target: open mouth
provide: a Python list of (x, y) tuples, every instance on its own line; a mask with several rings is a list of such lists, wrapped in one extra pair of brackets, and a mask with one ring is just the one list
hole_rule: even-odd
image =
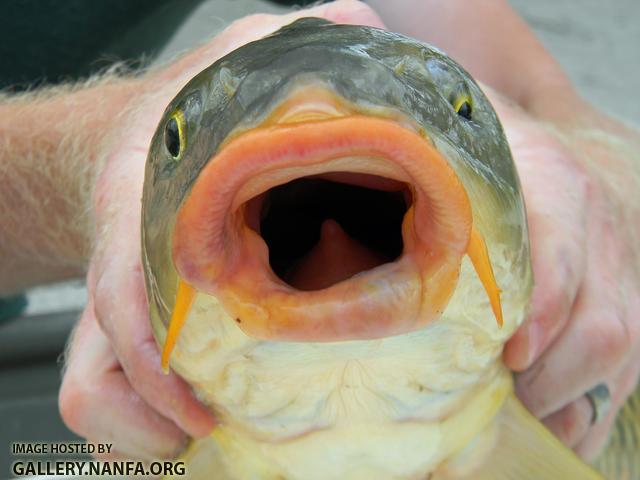
[(177, 215), (171, 253), (181, 280), (163, 355), (164, 365), (197, 291), (215, 296), (247, 335), (264, 340), (321, 342), (380, 338), (421, 329), (440, 317), (456, 286), (462, 257), (468, 253), (486, 289), (500, 324), (499, 296), (482, 236), (473, 226), (470, 205), (465, 191), (452, 168), (430, 142), (414, 130), (395, 121), (376, 117), (353, 114), (279, 124), (268, 124), (238, 135), (225, 144), (203, 169)]
[(396, 261), (402, 253), (403, 243), (401, 228), (403, 219), (412, 200), (412, 194), (406, 183), (367, 174), (352, 174), (345, 171), (327, 174), (300, 178), (275, 187), (249, 201), (245, 211), (247, 225), (264, 239), (269, 251), (269, 265), (277, 277), (295, 289), (302, 291), (320, 290), (385, 263)]

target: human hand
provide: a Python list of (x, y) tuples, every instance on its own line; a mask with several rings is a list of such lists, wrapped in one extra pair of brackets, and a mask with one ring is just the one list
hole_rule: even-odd
[[(408, 0), (393, 3), (382, 0), (368, 0), (391, 28), (440, 47), (483, 83), (505, 129), (521, 179), (528, 214), (535, 281), (531, 311), (525, 323), (505, 347), (504, 360), (508, 367), (522, 372), (516, 375), (516, 391), (525, 405), (557, 435), (586, 459), (592, 457), (604, 442), (616, 412), (638, 380), (640, 365), (639, 339), (640, 263), (640, 134), (597, 112), (578, 96), (561, 67), (505, 0), (470, 2), (462, 0)], [(610, 413), (594, 425), (590, 425), (593, 410), (584, 393), (605, 380), (612, 396)]]
[[(505, 347), (504, 360), (508, 367), (521, 372), (516, 375), (516, 392), (526, 406), (561, 439), (585, 459), (591, 459), (603, 447), (617, 411), (636, 386), (640, 369), (640, 195), (639, 134), (597, 112), (569, 90), (562, 101), (548, 102), (544, 112), (554, 123), (541, 123), (532, 117), (504, 106), (498, 108), (519, 171), (528, 212), (535, 286), (528, 318)], [(611, 394), (611, 410), (592, 426), (593, 407), (584, 394), (600, 382), (605, 382)], [(571, 113), (564, 110), (566, 105), (581, 114), (573, 119)]]
[(98, 179), (95, 190), (95, 214), (98, 237), (87, 280), (89, 300), (71, 344), (59, 400), (61, 415), (70, 428), (91, 441), (112, 443), (117, 456), (139, 459), (169, 458), (175, 456), (183, 447), (187, 436), (200, 437), (207, 435), (215, 426), (213, 415), (197, 399), (188, 385), (173, 372), (166, 376), (161, 372), (159, 351), (151, 331), (141, 263), (140, 236), (140, 203), (147, 151), (153, 133), (165, 107), (189, 79), (218, 58), (243, 44), (261, 37), (303, 16), (323, 17), (336, 22), (382, 26), (376, 14), (362, 3), (343, 0), (286, 15), (254, 15), (237, 21), (206, 45), (161, 71), (147, 77), (140, 82), (141, 94), (118, 119), (110, 138), (104, 168)]

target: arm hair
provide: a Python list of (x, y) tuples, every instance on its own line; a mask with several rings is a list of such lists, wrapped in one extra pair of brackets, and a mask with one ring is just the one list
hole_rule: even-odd
[(0, 93), (0, 262), (0, 293), (12, 293), (30, 285), (83, 276), (96, 236), (94, 224), (92, 201), (94, 184), (105, 158), (120, 116), (125, 114), (130, 100), (135, 97), (140, 81), (130, 76), (123, 76), (121, 66), (114, 66), (107, 71), (79, 83), (44, 88), (15, 95)]

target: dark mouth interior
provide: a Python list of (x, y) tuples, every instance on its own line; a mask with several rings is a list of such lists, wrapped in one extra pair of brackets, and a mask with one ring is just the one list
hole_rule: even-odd
[[(305, 177), (273, 188), (250, 201), (248, 211), (259, 210), (259, 218), (247, 219), (249, 226), (262, 236), (268, 247), (270, 265), (275, 274), (283, 281), (300, 290), (314, 290), (319, 287), (324, 288), (353, 275), (381, 264), (393, 261), (401, 255), (403, 248), (401, 225), (411, 199), (410, 191), (406, 185), (398, 182), (398, 191), (384, 191), (346, 183), (341, 183), (317, 177)], [(317, 279), (327, 276), (328, 280), (317, 280), (310, 283), (296, 280), (296, 272), (305, 259), (312, 255), (321, 238), (321, 227), (326, 221), (331, 219), (338, 223), (344, 233), (352, 238), (347, 243), (335, 241), (328, 250), (343, 248), (342, 257), (316, 262), (312, 271), (304, 273)], [(332, 263), (349, 263), (354, 262), (347, 273), (328, 274), (325, 270), (340, 269), (342, 265), (332, 265)], [(369, 261), (354, 260), (364, 251)], [(340, 258), (348, 258), (347, 262), (341, 261)]]

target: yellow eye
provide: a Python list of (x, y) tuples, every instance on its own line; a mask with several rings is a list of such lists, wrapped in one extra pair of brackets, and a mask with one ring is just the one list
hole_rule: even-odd
[(453, 106), (456, 112), (461, 116), (469, 120), (471, 119), (472, 105), (472, 101), (470, 96), (465, 93), (457, 95), (453, 102)]
[(185, 125), (183, 112), (179, 110), (176, 110), (169, 119), (165, 127), (164, 138), (167, 150), (174, 160), (179, 161), (184, 149), (185, 141)]

